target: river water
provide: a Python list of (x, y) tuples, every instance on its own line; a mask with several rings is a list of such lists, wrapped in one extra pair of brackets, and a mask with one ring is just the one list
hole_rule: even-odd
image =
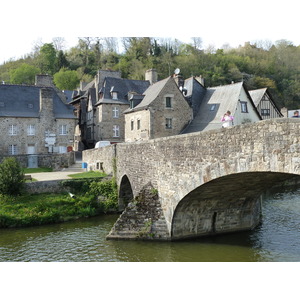
[(217, 236), (186, 241), (166, 242), (140, 241), (122, 241), (106, 240), (105, 238), (118, 216), (114, 215), (105, 215), (92, 218), (65, 223), (18, 229), (0, 229), (0, 261), (11, 262), (15, 261), (32, 262), (258, 262), (300, 262), (300, 188), (295, 188), (282, 192), (274, 192), (263, 201), (263, 220), (261, 225), (253, 231)]

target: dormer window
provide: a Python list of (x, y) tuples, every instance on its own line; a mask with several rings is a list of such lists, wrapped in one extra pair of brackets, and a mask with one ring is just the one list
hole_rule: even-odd
[(118, 98), (118, 93), (116, 92), (112, 92), (112, 99), (117, 100)]
[(134, 107), (134, 102), (132, 98), (130, 101), (130, 109), (133, 109)]
[(118, 93), (115, 89), (113, 85), (110, 91), (111, 95), (111, 96), (113, 100), (117, 100), (118, 98)]

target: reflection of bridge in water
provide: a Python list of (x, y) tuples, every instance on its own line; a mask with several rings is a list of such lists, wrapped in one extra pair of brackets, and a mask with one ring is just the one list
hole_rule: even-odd
[(256, 123), (236, 126), (230, 128), (182, 135), (152, 140), (146, 142), (124, 143), (98, 149), (84, 151), (83, 159), (91, 168), (101, 165), (107, 173), (112, 172), (115, 158), (117, 183), (119, 187), (120, 205), (126, 204), (135, 197), (135, 198), (126, 208), (107, 238), (149, 238), (169, 240), (238, 231), (254, 228), (260, 222), (260, 194), (273, 185), (300, 175), (300, 121), (296, 119), (282, 119), (264, 120)]

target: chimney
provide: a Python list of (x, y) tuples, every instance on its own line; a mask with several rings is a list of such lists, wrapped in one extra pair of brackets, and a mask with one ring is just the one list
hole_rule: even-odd
[(44, 120), (46, 126), (52, 129), (51, 123), (53, 122), (54, 117), (53, 100), (54, 92), (53, 88), (46, 87), (40, 89), (40, 118)]
[(36, 75), (35, 80), (35, 85), (38, 86), (42, 86), (53, 87), (54, 85), (52, 79), (52, 77), (46, 74), (46, 75), (39, 74), (41, 75)]
[(178, 74), (174, 74), (173, 77), (180, 90), (182, 91), (184, 85), (184, 81), (183, 76)]
[(157, 82), (157, 73), (156, 69), (150, 69), (146, 71), (145, 74), (145, 80), (150, 82), (150, 85), (152, 85), (152, 84)]

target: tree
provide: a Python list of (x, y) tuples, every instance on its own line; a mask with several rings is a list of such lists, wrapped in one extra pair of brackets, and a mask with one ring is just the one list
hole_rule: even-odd
[(37, 68), (31, 65), (24, 63), (22, 65), (15, 69), (10, 71), (10, 79), (11, 83), (16, 84), (34, 84), (35, 80), (35, 76), (40, 73), (40, 70)]
[(57, 58), (56, 60), (56, 64), (57, 70), (60, 70), (62, 68), (68, 68), (70, 64), (69, 63), (63, 51), (61, 50), (59, 51), (58, 52)]
[(75, 89), (78, 85), (79, 84), (79, 80), (77, 72), (73, 70), (73, 71), (62, 68), (58, 73), (54, 74), (54, 78), (53, 79), (56, 86), (61, 90), (71, 90)]
[(0, 194), (7, 195), (18, 195), (22, 193), (24, 186), (24, 175), (22, 169), (20, 165), (16, 159), (12, 157), (8, 157), (10, 158), (5, 158), (1, 164), (0, 165)]
[(56, 51), (53, 44), (51, 43), (46, 43), (40, 48), (40, 52), (38, 56), (38, 64), (43, 74), (44, 73), (48, 73), (52, 75), (55, 73), (56, 69)]

